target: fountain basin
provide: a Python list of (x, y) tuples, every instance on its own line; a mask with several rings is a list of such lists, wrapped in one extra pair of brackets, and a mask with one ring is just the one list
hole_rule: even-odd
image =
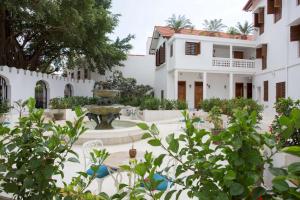
[(143, 133), (141, 129), (136, 126), (136, 122), (132, 121), (120, 120), (115, 120), (112, 124), (114, 128), (115, 129), (105, 130), (93, 130), (94, 122), (87, 122), (86, 125), (87, 128), (92, 127), (92, 129), (88, 129), (83, 135), (81, 135), (76, 143), (81, 145), (85, 142), (93, 140), (100, 140), (102, 141), (104, 145), (115, 145), (132, 143), (132, 142), (141, 140), (142, 138)]

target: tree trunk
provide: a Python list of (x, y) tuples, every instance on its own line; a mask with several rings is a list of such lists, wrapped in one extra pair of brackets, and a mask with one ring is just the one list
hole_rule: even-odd
[(6, 65), (6, 54), (5, 50), (6, 42), (6, 13), (5, 9), (1, 4), (0, 9), (0, 65)]

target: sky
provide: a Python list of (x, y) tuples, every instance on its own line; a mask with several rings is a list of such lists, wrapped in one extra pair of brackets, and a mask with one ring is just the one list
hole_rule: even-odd
[(223, 19), (223, 23), (228, 26), (235, 26), (237, 22), (243, 22), (246, 20), (252, 22), (252, 17), (251, 13), (244, 12), (242, 9), (248, 0), (112, 0), (112, 12), (115, 14), (121, 14), (119, 24), (112, 35), (112, 39), (119, 37), (123, 38), (130, 34), (135, 35), (135, 39), (131, 43), (133, 47), (129, 54), (146, 54), (146, 46), (147, 38), (152, 36), (154, 25), (166, 25), (166, 21), (172, 14), (181, 15), (185, 15), (192, 22), (196, 29), (203, 29), (203, 21), (206, 19)]

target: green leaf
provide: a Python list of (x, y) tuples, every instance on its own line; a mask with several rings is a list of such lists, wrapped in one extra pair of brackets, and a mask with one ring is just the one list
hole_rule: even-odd
[(252, 200), (256, 200), (263, 196), (266, 192), (266, 190), (262, 187), (259, 187), (255, 188), (252, 192)]
[(236, 196), (241, 195), (244, 191), (245, 190), (243, 185), (242, 185), (239, 183), (235, 183), (231, 184), (230, 188), (230, 192), (232, 196)]
[(283, 152), (294, 155), (300, 157), (300, 146), (289, 146), (291, 147), (286, 147), (282, 149)]
[(153, 136), (149, 133), (144, 133), (142, 137), (142, 139), (147, 139), (152, 137)]
[(286, 176), (287, 174), (286, 170), (285, 169), (277, 168), (269, 168), (270, 172), (275, 176)]
[(162, 154), (154, 160), (154, 164), (155, 166), (159, 166), (163, 163), (162, 162), (166, 155), (164, 154)]
[(73, 157), (71, 157), (67, 159), (67, 161), (75, 163), (80, 163), (80, 162), (77, 158)]
[(295, 124), (295, 128), (298, 129), (300, 129), (300, 109), (293, 109), (291, 113), (291, 117), (292, 117)]
[(282, 178), (275, 177), (277, 178), (273, 179), (272, 184), (273, 182), (273, 187), (280, 192), (284, 192), (288, 190), (289, 188), (289, 186), (287, 182)]
[(136, 165), (135, 168), (135, 172), (142, 177), (144, 177), (146, 173), (147, 169), (146, 165), (144, 163), (140, 163)]
[(231, 171), (228, 171), (224, 178), (224, 180), (227, 180), (228, 181), (236, 179), (236, 173), (234, 171), (230, 170)]
[(145, 123), (138, 123), (137, 125), (140, 129), (145, 130), (149, 130), (149, 126)]
[(297, 163), (293, 163), (288, 166), (288, 171), (293, 174), (298, 173), (300, 172), (300, 162), (295, 162)]
[(158, 139), (151, 139), (153, 140), (149, 140), (148, 143), (152, 146), (160, 146), (161, 144), (160, 140)]
[(176, 191), (177, 190), (172, 190), (170, 191), (166, 194), (164, 199), (167, 200), (171, 199), (171, 198)]

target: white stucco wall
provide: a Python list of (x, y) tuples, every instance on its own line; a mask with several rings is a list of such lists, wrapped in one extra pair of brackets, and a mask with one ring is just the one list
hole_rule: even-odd
[(24, 100), (35, 96), (35, 87), (37, 82), (41, 80), (45, 82), (47, 86), (48, 100), (52, 98), (59, 97), (64, 97), (65, 85), (70, 84), (73, 86), (73, 96), (92, 96), (92, 90), (94, 85), (94, 81), (86, 80), (87, 81), (79, 80), (79, 81), (61, 77), (53, 75), (44, 74), (26, 70), (13, 68), (5, 66), (0, 66), (0, 76), (5, 77), (8, 87), (9, 87), (8, 92), (8, 99), (12, 102), (19, 100), (19, 99)]
[(150, 85), (150, 86), (154, 87), (155, 75), (155, 56), (153, 55), (128, 55), (128, 56), (127, 60), (123, 62), (124, 66), (116, 68), (114, 69), (119, 70), (123, 73), (124, 77), (130, 78), (134, 78), (136, 79), (138, 84)]

